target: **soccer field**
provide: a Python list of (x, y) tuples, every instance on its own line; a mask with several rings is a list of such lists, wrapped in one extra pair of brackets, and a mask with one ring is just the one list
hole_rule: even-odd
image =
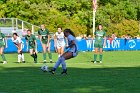
[[(33, 63), (33, 60), (27, 52), (25, 55), (25, 59), (28, 63), (16, 63), (17, 59), (17, 54), (6, 54), (6, 57), (8, 61), (8, 64), (4, 64), (0, 63), (0, 93), (140, 93), (140, 51), (115, 51), (113, 52), (104, 52), (103, 63), (101, 64), (97, 64), (99, 63), (93, 64), (91, 61), (93, 57), (93, 53), (91, 52), (80, 52), (78, 56), (76, 58), (66, 61), (67, 63), (68, 71), (68, 75), (64, 76), (60, 75), (61, 71), (61, 67), (57, 70), (55, 75), (52, 75), (46, 72), (47, 73), (41, 72), (40, 68), (43, 64), (44, 63), (40, 62), (36, 64)], [(53, 53), (54, 62), (55, 61), (57, 60), (57, 54)], [(53, 63), (47, 63), (50, 69), (55, 64)], [(39, 59), (37, 60), (41, 61), (42, 57), (42, 53), (39, 53)]]

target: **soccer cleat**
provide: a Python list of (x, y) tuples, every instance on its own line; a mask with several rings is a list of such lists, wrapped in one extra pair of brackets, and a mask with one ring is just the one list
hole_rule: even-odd
[(6, 60), (5, 62), (4, 60), (3, 64), (7, 64)]
[(34, 58), (34, 63), (37, 63), (37, 58)]
[(55, 70), (51, 70), (49, 71), (51, 74), (55, 74)]
[(93, 63), (96, 63), (96, 61), (93, 61)]
[(43, 63), (46, 63), (46, 60), (44, 60)]
[(101, 63), (102, 63), (102, 61), (98, 62)]
[(67, 69), (65, 70), (62, 71), (64, 72), (61, 72), (61, 75), (66, 75), (67, 73)]
[(22, 61), (22, 63), (25, 63), (25, 61)]
[(51, 61), (50, 59), (50, 63), (53, 63), (52, 59)]

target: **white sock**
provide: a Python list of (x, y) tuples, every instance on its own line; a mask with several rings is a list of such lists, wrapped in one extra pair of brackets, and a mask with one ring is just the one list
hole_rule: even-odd
[(62, 55), (58, 54), (58, 58)]
[(23, 52), (21, 56), (22, 60), (22, 61), (26, 61), (24, 59), (24, 55)]
[(18, 62), (20, 62), (21, 56), (21, 54), (18, 54)]

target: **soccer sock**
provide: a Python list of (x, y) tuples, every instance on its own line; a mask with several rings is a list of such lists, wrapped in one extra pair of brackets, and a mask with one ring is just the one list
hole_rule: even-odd
[(53, 68), (55, 70), (58, 68), (61, 63), (62, 57), (59, 57), (57, 62), (55, 64)]
[(24, 55), (23, 52), (21, 56), (22, 60), (22, 61), (26, 61), (24, 59)]
[(35, 55), (34, 54), (30, 55), (34, 58), (35, 58)]
[(52, 60), (52, 53), (48, 53), (49, 59)]
[(94, 61), (98, 60), (97, 59), (97, 54), (94, 54)]
[(6, 59), (4, 55), (5, 54), (1, 54), (3, 61), (6, 61)]
[(65, 59), (62, 55), (61, 60), (61, 62), (63, 70), (66, 70), (66, 64)]
[(20, 62), (21, 56), (21, 54), (18, 54), (18, 62)]
[(100, 55), (100, 61), (102, 61), (102, 59), (103, 55), (101, 53)]
[(43, 53), (43, 59), (46, 60), (46, 53)]

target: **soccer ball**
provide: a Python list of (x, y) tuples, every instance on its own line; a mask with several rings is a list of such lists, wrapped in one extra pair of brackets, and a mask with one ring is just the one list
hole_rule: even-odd
[(44, 72), (48, 72), (48, 67), (49, 66), (45, 65), (41, 67), (41, 70)]

